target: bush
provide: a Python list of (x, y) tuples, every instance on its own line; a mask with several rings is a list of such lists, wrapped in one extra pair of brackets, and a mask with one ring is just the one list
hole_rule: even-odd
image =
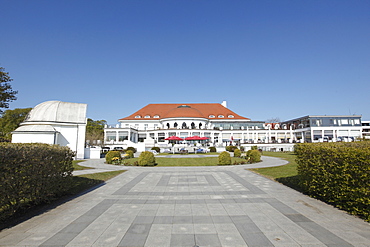
[[(113, 162), (112, 158), (113, 160), (113, 158), (118, 158), (119, 162), (121, 159), (121, 152), (119, 151), (109, 151), (106, 155), (105, 157), (107, 165), (108, 164), (112, 164)], [(114, 159), (116, 160), (118, 159)]]
[(246, 159), (247, 159), (249, 163), (256, 163), (261, 161), (261, 154), (258, 150), (254, 149), (252, 150), (248, 150), (246, 154)]
[(226, 146), (226, 151), (230, 152), (234, 152), (235, 148), (236, 149), (238, 148), (235, 146)]
[(241, 157), (241, 151), (238, 149), (234, 149), (234, 157)]
[(158, 153), (160, 153), (160, 148), (158, 147), (152, 147), (151, 150), (154, 150)]
[(221, 152), (218, 158), (218, 164), (221, 165), (230, 165), (231, 163), (231, 158), (229, 153), (225, 151)]
[(217, 151), (216, 147), (209, 147), (210, 152), (217, 152)]
[(369, 208), (370, 202), (370, 142), (356, 142), (354, 143), (303, 143), (295, 145), (295, 152), (297, 156), (296, 161), (298, 164), (298, 174), (300, 181), (300, 185), (307, 194), (331, 204), (352, 214), (357, 215), (370, 222), (370, 212)]
[(134, 154), (132, 150), (127, 150), (125, 154), (126, 154), (126, 158), (134, 158)]
[(134, 153), (138, 152), (137, 151), (134, 147), (126, 147), (128, 148), (124, 151), (128, 151), (129, 150), (133, 152)]
[(149, 151), (145, 151), (141, 153), (139, 157), (138, 162), (140, 166), (154, 166), (155, 164), (155, 158), (153, 153)]
[(244, 146), (240, 146), (240, 151), (243, 152), (245, 151), (245, 147)]
[(1, 208), (0, 220), (3, 220), (29, 205), (34, 205), (49, 201), (65, 193), (70, 188), (73, 168), (72, 161), (75, 154), (67, 147), (63, 147), (56, 145), (52, 145), (36, 143), (32, 144), (10, 143), (0, 143), (0, 210)]
[(256, 146), (251, 146), (251, 149), (249, 150), (258, 150), (258, 147)]

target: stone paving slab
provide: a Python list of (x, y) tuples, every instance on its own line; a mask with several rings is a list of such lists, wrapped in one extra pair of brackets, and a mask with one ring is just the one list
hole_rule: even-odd
[[(343, 246), (370, 246), (370, 224), (351, 216), (324, 203), (308, 197), (296, 191), (246, 170), (244, 166), (225, 167), (130, 167), (128, 171), (108, 181), (105, 185), (9, 229), (0, 232), (0, 246), (192, 246)], [(104, 169), (115, 169), (99, 162), (95, 162), (97, 167)]]

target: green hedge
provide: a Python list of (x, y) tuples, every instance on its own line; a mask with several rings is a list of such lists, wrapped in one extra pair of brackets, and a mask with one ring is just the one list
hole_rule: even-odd
[(138, 160), (138, 164), (141, 166), (153, 166), (157, 163), (155, 163), (155, 158), (153, 153), (149, 151), (145, 151), (141, 153)]
[(241, 157), (241, 151), (237, 148), (235, 149), (234, 150), (234, 157)]
[(55, 145), (41, 144), (27, 144), (5, 143), (0, 143), (0, 221), (12, 214), (21, 208), (31, 204), (37, 204), (50, 200), (54, 197), (61, 195), (68, 189), (71, 183), (73, 167), (72, 162), (74, 154), (68, 147), (63, 147)]
[(236, 146), (232, 146), (230, 145), (231, 146), (226, 146), (225, 150), (226, 148), (226, 151), (230, 152), (234, 152), (235, 148), (236, 149), (238, 148)]
[(246, 154), (246, 159), (247, 159), (249, 163), (254, 163), (261, 162), (261, 154), (258, 150), (254, 149), (250, 149), (252, 150), (248, 150)]
[(231, 165), (231, 158), (229, 153), (225, 151), (224, 151), (222, 152), (221, 152), (218, 158), (218, 164), (221, 165)]
[(317, 198), (355, 215), (357, 215), (370, 222), (370, 142), (356, 142), (354, 143), (304, 143), (295, 145), (295, 152), (297, 156), (298, 169), (298, 173), (300, 180), (300, 184), (304, 191), (311, 196)]
[[(107, 165), (108, 164), (110, 164), (117, 163), (113, 161), (116, 160), (119, 162), (121, 159), (121, 152), (119, 151), (112, 150), (108, 152), (105, 157)], [(117, 159), (112, 159), (115, 158)]]

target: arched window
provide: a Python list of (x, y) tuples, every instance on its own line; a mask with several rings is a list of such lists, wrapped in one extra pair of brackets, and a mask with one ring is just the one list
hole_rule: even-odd
[(224, 118), (224, 116), (222, 115), (218, 115), (218, 118)]
[(170, 128), (170, 124), (168, 122), (166, 125), (168, 129)]
[(141, 118), (141, 116), (140, 115), (136, 115), (135, 118)]
[(199, 129), (201, 129), (202, 125), (202, 123), (199, 123)]
[(182, 123), (182, 128), (185, 129), (187, 128), (187, 126), (185, 122)]
[(177, 128), (178, 126), (177, 122), (174, 123), (174, 128)]
[(195, 125), (193, 121), (191, 124), (191, 129), (195, 129)]

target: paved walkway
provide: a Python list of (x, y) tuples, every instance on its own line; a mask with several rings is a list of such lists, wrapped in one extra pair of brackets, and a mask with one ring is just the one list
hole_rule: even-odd
[[(220, 167), (128, 167), (128, 171), (108, 181), (105, 185), (18, 225), (0, 232), (0, 246), (192, 246), (339, 246), (370, 246), (370, 225), (361, 220), (314, 199), (305, 196), (289, 188), (246, 170), (244, 166)], [(122, 169), (123, 167), (106, 165), (100, 160), (87, 162), (99, 169)]]

